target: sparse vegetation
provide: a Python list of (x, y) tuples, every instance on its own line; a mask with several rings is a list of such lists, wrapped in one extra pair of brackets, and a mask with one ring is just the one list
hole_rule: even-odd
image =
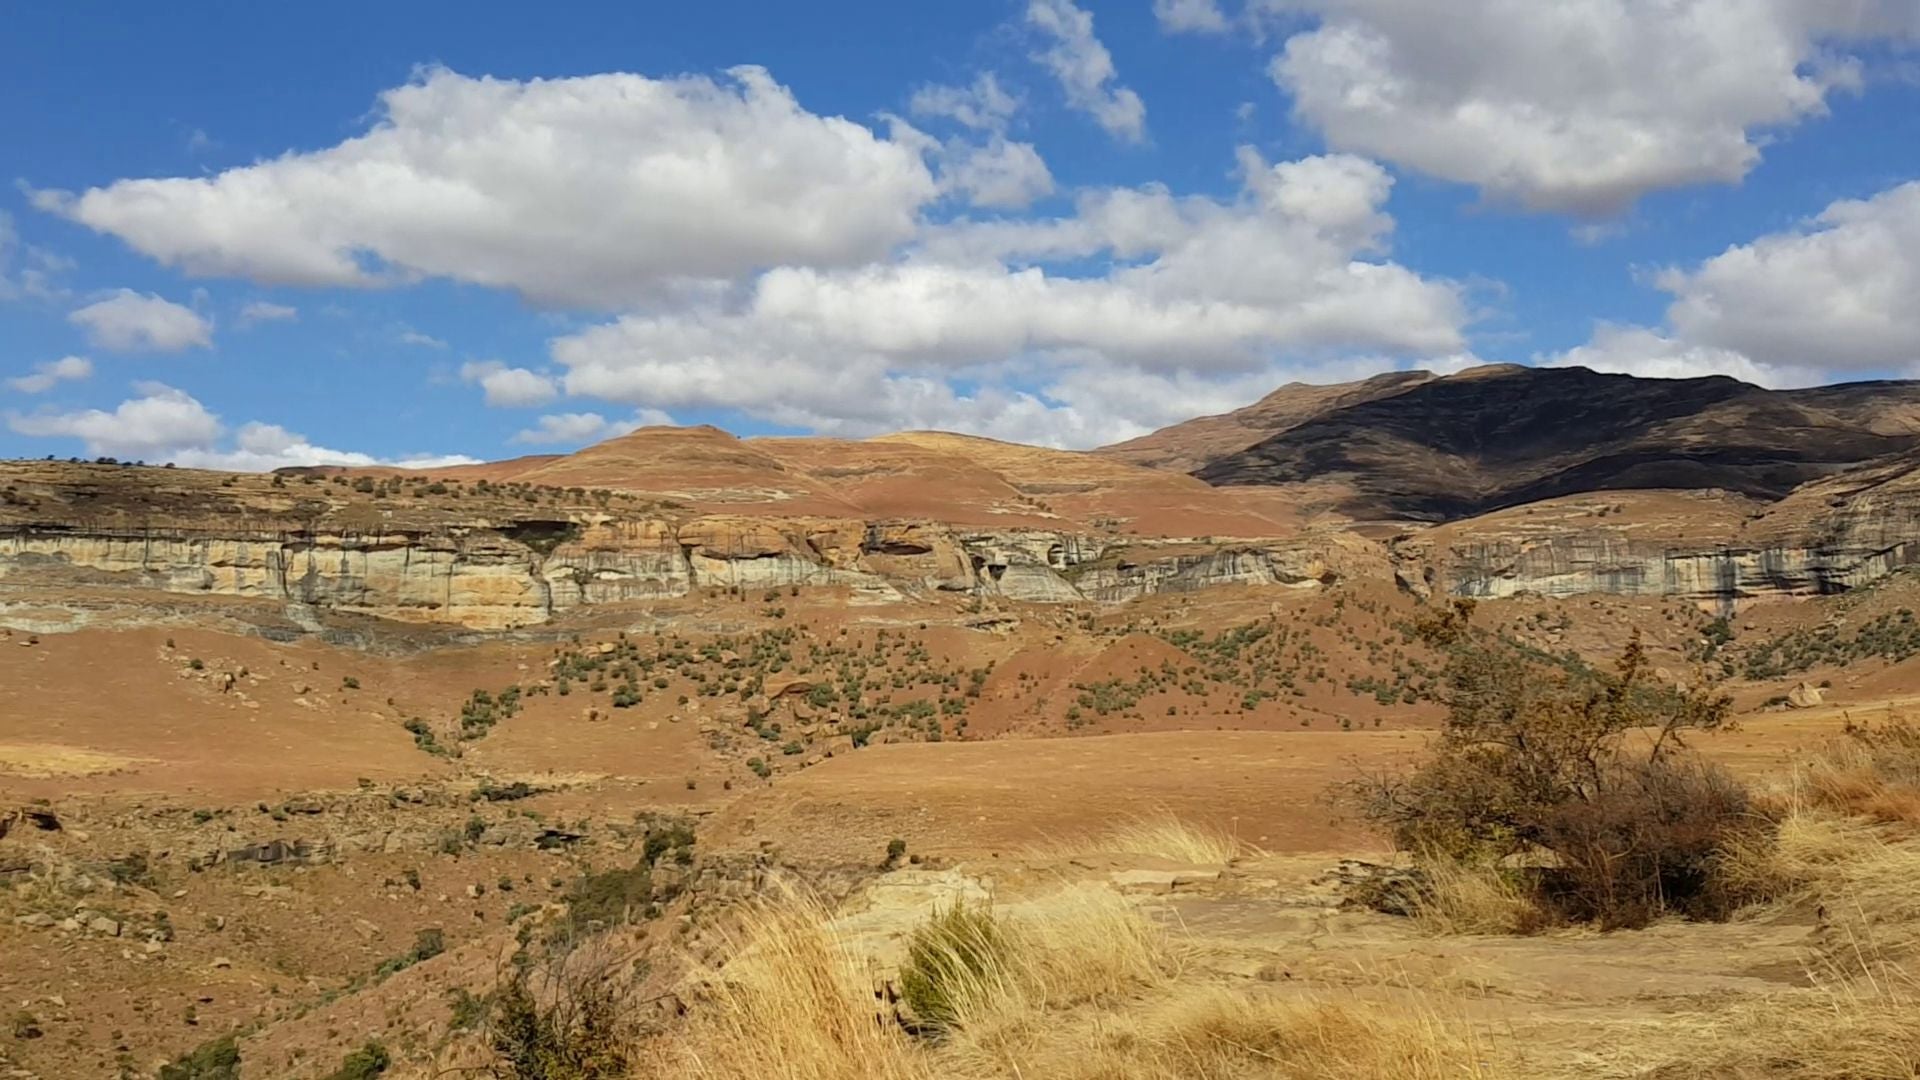
[(374, 1039), (347, 1056), (338, 1069), (326, 1076), (325, 1080), (372, 1080), (385, 1074), (391, 1064), (391, 1057), (384, 1045)]
[(234, 1035), (228, 1035), (203, 1044), (160, 1068), (157, 1080), (240, 1080), (241, 1058)]
[[(1446, 723), (1432, 759), (1411, 774), (1370, 777), (1347, 790), (1368, 818), (1388, 828), (1402, 847), (1432, 859), (1488, 867), (1533, 851), (1551, 855), (1551, 865), (1530, 871), (1539, 905), (1564, 918), (1610, 926), (1640, 925), (1669, 910), (1702, 917), (1724, 916), (1747, 898), (1729, 893), (1715, 872), (1720, 853), (1759, 826), (1747, 791), (1721, 771), (1686, 754), (1684, 736), (1723, 724), (1729, 701), (1714, 690), (1683, 690), (1653, 682), (1639, 640), (1631, 641), (1612, 673), (1537, 654), (1471, 627), (1471, 603), (1461, 602), (1431, 617), (1420, 632), (1446, 652)], [(1480, 882), (1484, 877), (1460, 873), (1445, 880)]]

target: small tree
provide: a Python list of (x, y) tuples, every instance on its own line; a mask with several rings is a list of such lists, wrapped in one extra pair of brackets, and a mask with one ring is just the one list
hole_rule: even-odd
[(1471, 626), (1473, 603), (1463, 600), (1419, 620), (1418, 635), (1447, 656), (1440, 699), (1449, 711), (1432, 759), (1410, 773), (1368, 776), (1349, 788), (1367, 818), (1389, 829), (1401, 847), (1444, 859), (1489, 862), (1527, 851), (1547, 853), (1553, 866), (1542, 882), (1543, 899), (1568, 916), (1617, 924), (1643, 922), (1668, 906), (1710, 915), (1719, 903), (1711, 876), (1714, 857), (1734, 832), (1752, 821), (1744, 788), (1686, 753), (1686, 735), (1724, 724), (1730, 701), (1712, 687), (1684, 688), (1654, 681), (1637, 633), (1629, 640), (1613, 670), (1595, 669), (1572, 657), (1547, 654)]

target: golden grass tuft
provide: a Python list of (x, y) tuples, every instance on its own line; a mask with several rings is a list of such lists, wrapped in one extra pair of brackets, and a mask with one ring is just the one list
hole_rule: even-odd
[(734, 959), (695, 990), (690, 1022), (676, 1037), (650, 1047), (654, 1075), (725, 1080), (771, 1077), (798, 1080), (932, 1080), (933, 1074), (903, 1031), (882, 1017), (861, 964), (832, 933), (829, 914), (815, 901), (793, 896), (754, 908), (749, 929), (730, 951)]
[(1731, 887), (1750, 895), (1771, 896), (1782, 902), (1814, 901), (1836, 920), (1855, 915), (1866, 925), (1920, 923), (1920, 838), (1906, 831), (1895, 831), (1871, 821), (1797, 803), (1791, 804), (1770, 834), (1757, 832), (1725, 850), (1718, 870)]
[(1030, 848), (1022, 854), (1032, 861), (1065, 861), (1079, 855), (1100, 854), (1144, 857), (1197, 866), (1225, 865), (1243, 856), (1258, 853), (1231, 831), (1212, 824), (1195, 823), (1167, 812), (1157, 812), (1126, 821), (1106, 832), (1094, 835), (1053, 840)]
[(1484, 935), (1527, 934), (1539, 931), (1551, 921), (1528, 884), (1514, 874), (1495, 865), (1437, 857), (1418, 860), (1416, 866), (1426, 886), (1412, 897), (1411, 913), (1417, 925), (1432, 935)]
[(1866, 817), (1884, 823), (1920, 823), (1920, 731), (1890, 712), (1887, 722), (1877, 727), (1849, 725), (1844, 736), (1830, 741), (1817, 752), (1804, 756), (1795, 765), (1792, 781), (1797, 799), (1840, 813)]
[(1116, 891), (1103, 885), (1076, 883), (994, 915), (994, 955), (991, 963), (961, 968), (959, 981), (950, 989), (951, 1025), (942, 1049), (948, 1067), (983, 1076), (1017, 1072), (1031, 1047), (1060, 1025), (1059, 1015), (1087, 1005), (1097, 1009), (1127, 1001), (1166, 983), (1177, 972), (1177, 957), (1164, 932)]
[(1493, 1080), (1511, 1075), (1471, 1038), (1467, 1024), (1444, 1021), (1417, 1000), (1378, 1002), (1284, 999), (1262, 993), (1215, 986), (1185, 987), (1157, 1002), (1083, 1026), (1063, 1029), (1044, 1045), (1032, 1048), (1016, 1075), (1081, 1080), (1339, 1080), (1364, 1076), (1373, 1080)]

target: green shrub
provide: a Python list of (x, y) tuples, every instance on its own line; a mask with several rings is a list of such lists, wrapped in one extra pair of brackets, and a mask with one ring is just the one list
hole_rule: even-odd
[(594, 929), (610, 928), (630, 921), (636, 913), (645, 911), (652, 901), (651, 864), (643, 859), (630, 867), (586, 873), (575, 880), (564, 898), (568, 906), (565, 919), (558, 929), (557, 936), (580, 935)]
[(917, 1022), (931, 1032), (947, 1031), (958, 1024), (969, 995), (1003, 967), (1007, 942), (991, 912), (958, 903), (949, 908), (935, 911), (913, 934), (900, 975), (902, 997)]
[(522, 965), (515, 978), (498, 991), (488, 1023), (488, 1044), (493, 1054), (492, 1075), (503, 1080), (622, 1080), (632, 1075), (631, 1041), (624, 1022), (629, 1010), (611, 973), (600, 972), (548, 980), (547, 992), (536, 997), (529, 985), (528, 970)]
[(385, 1074), (391, 1063), (389, 1052), (376, 1040), (369, 1042), (343, 1059), (342, 1066), (327, 1076), (326, 1080), (371, 1080)]
[(234, 1035), (228, 1035), (219, 1039), (205, 1043), (168, 1064), (162, 1065), (158, 1073), (158, 1080), (240, 1080), (241, 1058)]

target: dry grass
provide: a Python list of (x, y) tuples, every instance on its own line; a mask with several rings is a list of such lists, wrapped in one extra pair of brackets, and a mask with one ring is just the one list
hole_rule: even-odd
[[(913, 1038), (879, 1012), (859, 960), (836, 941), (825, 913), (814, 903), (795, 899), (762, 907), (730, 964), (702, 986), (685, 1027), (649, 1049), (650, 1074), (724, 1080), (910, 1080), (1057, 1077), (1075, 1080), (1326, 1080), (1354, 1077), (1400, 1080), (1497, 1080), (1508, 1075), (1488, 1063), (1461, 1023), (1444, 1023), (1417, 1000), (1388, 1002), (1281, 1000), (1264, 987), (1240, 989), (1183, 980), (1174, 943), (1125, 899), (1105, 886), (1070, 886), (992, 915), (992, 931), (968, 930), (962, 951), (986, 944), (993, 962), (941, 965), (953, 1007), (951, 1022), (940, 1038)], [(935, 915), (929, 926), (979, 926)]]
[(1732, 886), (1754, 895), (1771, 896), (1784, 903), (1813, 901), (1829, 919), (1838, 922), (1851, 920), (1870, 930), (1875, 927), (1905, 928), (1910, 937), (1920, 926), (1920, 839), (1910, 832), (1800, 804), (1791, 804), (1771, 835), (1756, 834), (1724, 852), (1720, 869)]
[(1219, 986), (1185, 987), (1129, 1012), (1061, 1030), (1046, 1045), (1033, 1048), (1015, 1075), (1056, 1077), (1065, 1080), (1339, 1080), (1363, 1077), (1379, 1080), (1490, 1080), (1511, 1075), (1474, 1042), (1467, 1024), (1444, 1022), (1421, 1001), (1372, 1002), (1285, 999)]
[(648, 1048), (654, 1069), (644, 1075), (740, 1080), (777, 1077), (786, 1080), (931, 1080), (934, 1075), (899, 1027), (882, 1021), (864, 967), (831, 932), (828, 913), (815, 901), (791, 896), (755, 909), (749, 930), (730, 952), (734, 959), (697, 989), (689, 1025), (676, 1037)]
[[(815, 904), (795, 900), (761, 909), (729, 965), (698, 994), (685, 1025), (653, 1049), (654, 1073), (717, 1080), (926, 1080), (1048, 1077), (1063, 1080), (1507, 1080), (1520, 1076), (1595, 1075), (1554, 1070), (1551, 1057), (1520, 1067), (1518, 1044), (1490, 1040), (1453, 999), (1387, 986), (1387, 979), (1344, 992), (1232, 981), (1184, 965), (1181, 942), (1105, 884), (1080, 884), (947, 922), (968, 929), (956, 951), (990, 958), (941, 966), (951, 1010), (937, 1036), (911, 1036), (874, 999), (869, 969), (835, 937), (828, 915)], [(1776, 829), (1745, 835), (1720, 867), (1734, 886), (1819, 912), (1821, 921), (1808, 962), (1817, 986), (1738, 998), (1699, 1012), (1662, 1013), (1608, 1038), (1607, 1075), (1680, 1080), (1911, 1080), (1920, 1077), (1920, 990), (1903, 968), (1920, 943), (1920, 837), (1906, 828), (1845, 816), (1808, 799), (1783, 804)], [(1420, 923), (1440, 933), (1507, 933), (1527, 930), (1539, 916), (1521, 880), (1436, 859)]]
[(1667, 1062), (1644, 1074), (1654, 1080), (1911, 1080), (1920, 1074), (1920, 1002), (1909, 979), (1898, 971), (1875, 962), (1874, 970), (1827, 982), (1816, 989), (1774, 996), (1714, 1014), (1679, 1016), (1670, 1023), (1668, 1035), (1676, 1047)]
[(1092, 836), (1054, 840), (1027, 849), (1022, 855), (1033, 861), (1056, 862), (1087, 854), (1129, 855), (1197, 866), (1225, 865), (1242, 856), (1258, 853), (1229, 830), (1215, 825), (1195, 823), (1166, 812), (1157, 812), (1128, 821), (1105, 833)]
[(1412, 917), (1424, 931), (1438, 935), (1479, 935), (1524, 934), (1540, 931), (1550, 920), (1527, 883), (1497, 866), (1438, 857), (1419, 860), (1417, 864), (1426, 886), (1412, 898)]
[(1032, 1048), (1060, 1025), (1059, 1014), (1084, 1006), (1108, 1006), (1164, 984), (1177, 970), (1175, 953), (1164, 932), (1112, 889), (1098, 885), (1070, 885), (994, 916), (995, 935), (990, 962), (970, 969), (960, 964), (944, 965), (955, 977), (947, 990), (951, 1006), (951, 1030), (943, 1048), (949, 1067), (980, 1075), (998, 1075), (1017, 1070)]
[(1865, 817), (1885, 823), (1920, 823), (1920, 731), (1892, 713), (1882, 726), (1850, 726), (1843, 737), (1832, 740), (1818, 752), (1797, 761), (1793, 776), (1793, 789), (1798, 799), (1838, 813)]

